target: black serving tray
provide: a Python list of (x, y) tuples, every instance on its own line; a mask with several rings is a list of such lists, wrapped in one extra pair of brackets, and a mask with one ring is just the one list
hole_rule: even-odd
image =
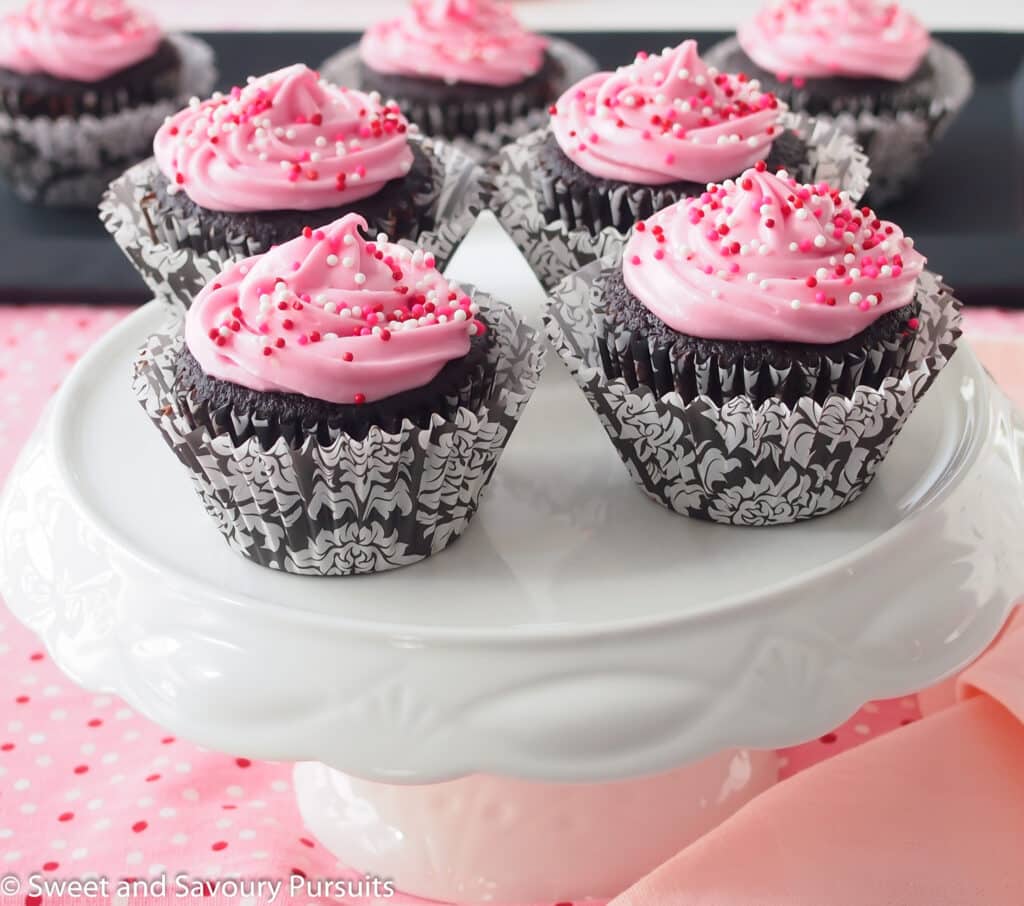
[[(883, 210), (885, 215), (899, 223), (968, 304), (1024, 308), (1024, 34), (946, 33), (938, 36), (964, 53), (978, 81), (974, 98), (924, 168), (921, 183), (911, 196)], [(54, 302), (139, 303), (148, 299), (145, 287), (92, 212), (42, 209), (22, 204), (0, 188), (0, 302)], [(223, 88), (242, 82), (246, 76), (301, 61), (315, 66), (336, 50), (357, 40), (354, 33), (234, 33), (201, 34), (215, 49)], [(640, 49), (656, 50), (692, 35), (706, 48), (725, 34), (679, 32), (582, 33), (562, 35), (591, 52), (607, 68), (626, 62)]]

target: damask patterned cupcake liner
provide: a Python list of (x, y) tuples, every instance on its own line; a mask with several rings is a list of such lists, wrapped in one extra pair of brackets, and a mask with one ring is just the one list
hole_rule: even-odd
[(650, 498), (680, 514), (726, 524), (756, 526), (779, 525), (825, 515), (855, 500), (869, 485), (910, 414), (954, 353), (961, 331), (961, 306), (938, 276), (925, 271), (918, 286), (917, 301), (921, 306), (917, 336), (909, 355), (908, 370), (901, 379), (887, 378), (878, 390), (859, 385), (849, 396), (831, 395), (823, 404), (805, 396), (791, 406), (773, 398), (756, 407), (743, 396), (719, 405), (702, 395), (687, 403), (674, 391), (659, 397), (645, 387), (633, 391), (623, 379), (608, 380), (600, 358), (599, 339), (603, 331), (600, 279), (602, 268), (616, 263), (610, 259), (592, 264), (565, 279), (555, 290), (544, 317), (550, 339), (598, 416), (634, 482)]
[[(548, 222), (542, 209), (543, 180), (534, 162), (548, 132), (546, 126), (501, 149), (490, 168), (495, 190), (491, 207), (502, 226), (524, 255), (543, 287), (549, 292), (566, 276), (599, 259), (620, 251), (627, 234), (610, 225), (596, 233), (580, 229), (568, 229), (563, 219)], [(854, 200), (859, 200), (867, 189), (870, 171), (867, 158), (853, 140), (836, 126), (802, 114), (786, 113), (782, 126), (802, 137), (808, 146), (808, 158), (803, 168), (791, 174), (801, 182), (810, 183), (826, 182), (849, 193)], [(635, 194), (623, 187), (610, 202), (613, 208), (630, 207), (634, 219), (644, 219), (649, 213), (650, 193), (645, 190)]]
[[(455, 138), (450, 141), (464, 153), (481, 163), (490, 159), (500, 148), (537, 129), (547, 122), (549, 115), (546, 109), (536, 109), (514, 118), (508, 110), (496, 111), (491, 103), (483, 104), (463, 104), (456, 118), (461, 121), (472, 120), (483, 123), (493, 123), (493, 127), (476, 132), (471, 139)], [(575, 83), (599, 69), (596, 61), (580, 48), (566, 41), (551, 38), (548, 52), (561, 67), (562, 73), (553, 91), (553, 100)], [(363, 86), (360, 65), (359, 45), (351, 45), (324, 61), (320, 68), (322, 75), (334, 83), (371, 91), (372, 86)], [(452, 121), (453, 111), (438, 104), (427, 110), (403, 110), (426, 133), (443, 133), (446, 125)], [(499, 118), (505, 122), (493, 122), (499, 112)]]
[[(267, 251), (260, 244), (244, 236), (225, 238), (221, 247), (208, 247), (189, 234), (200, 229), (195, 221), (183, 222), (168, 215), (166, 219), (155, 220), (154, 187), (159, 171), (152, 157), (128, 170), (110, 185), (100, 204), (100, 219), (157, 298), (173, 306), (188, 308), (195, 295), (229, 263)], [(410, 137), (428, 159), (434, 173), (429, 188), (412, 197), (423, 225), (415, 239), (391, 238), (411, 248), (429, 248), (442, 272), (488, 202), (489, 187), (482, 171), (471, 159), (447, 143), (418, 137)], [(310, 226), (319, 226), (315, 211), (310, 213)]]
[(49, 117), (27, 118), (0, 113), (0, 174), (17, 196), (28, 202), (54, 206), (77, 207), (95, 207), (111, 178), (150, 153), (153, 136), (167, 117), (185, 105), (191, 96), (205, 94), (212, 89), (216, 76), (212, 49), (202, 41), (187, 35), (169, 37), (181, 56), (181, 92), (175, 97), (131, 108), (107, 116)]
[[(970, 69), (961, 55), (948, 45), (932, 40), (928, 58), (935, 73), (935, 94), (926, 107), (916, 104), (912, 108), (895, 112), (878, 112), (868, 107), (872, 99), (852, 97), (847, 100), (848, 109), (828, 115), (818, 114), (817, 119), (833, 123), (863, 147), (871, 163), (871, 186), (864, 199), (875, 208), (900, 198), (919, 178), (923, 163), (972, 95), (974, 82)], [(738, 50), (738, 39), (732, 38), (713, 46), (705, 55), (708, 64), (723, 66)], [(792, 100), (794, 108), (799, 106), (801, 95), (795, 91)]]
[(539, 381), (545, 355), (535, 332), (520, 321), (508, 306), (474, 292), (497, 339), (490, 353), (495, 373), (493, 388), (476, 409), (460, 408), (450, 420), (436, 416), (425, 429), (406, 422), (398, 432), (388, 434), (375, 427), (359, 442), (338, 431), (319, 443), (309, 436), (297, 447), (280, 438), (266, 448), (255, 435), (237, 444), (229, 431), (213, 434), (204, 426), (205, 418), (175, 384), (175, 358), (183, 342), (180, 320), (149, 339), (134, 365), (133, 389), (146, 412), (191, 476), (197, 493), (230, 547), (246, 558), (268, 568), (312, 576), (337, 576), (380, 572), (412, 564), (445, 549), (466, 530), (522, 412)]

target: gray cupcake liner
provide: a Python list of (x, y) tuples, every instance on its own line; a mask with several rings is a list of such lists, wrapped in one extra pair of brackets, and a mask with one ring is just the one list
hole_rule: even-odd
[(495, 373), (493, 389), (476, 409), (459, 408), (451, 419), (434, 416), (428, 428), (420, 428), (407, 421), (393, 434), (374, 428), (359, 442), (337, 429), (320, 442), (309, 436), (297, 447), (280, 438), (265, 447), (255, 435), (237, 444), (229, 431), (212, 434), (207, 419), (175, 385), (174, 360), (183, 343), (180, 319), (149, 339), (134, 364), (133, 389), (141, 405), (192, 478), (195, 489), (230, 548), (263, 567), (309, 576), (343, 576), (386, 571), (418, 562), (445, 549), (466, 530), (522, 412), (539, 381), (545, 355), (535, 332), (518, 319), (510, 307), (474, 292), (497, 339), (490, 354)]
[(634, 482), (648, 497), (680, 514), (726, 524), (757, 526), (785, 524), (825, 515), (853, 501), (867, 488), (910, 414), (954, 353), (961, 333), (961, 305), (937, 275), (925, 271), (919, 283), (920, 324), (903, 378), (886, 378), (878, 389), (859, 385), (850, 395), (830, 395), (822, 404), (807, 396), (790, 405), (773, 398), (756, 407), (745, 397), (736, 397), (719, 406), (705, 395), (686, 402), (674, 391), (659, 397), (643, 388), (632, 390), (624, 380), (607, 378), (599, 347), (605, 318), (601, 307), (600, 274), (610, 261), (593, 263), (565, 279), (555, 290), (544, 317), (549, 338), (599, 418)]
[[(544, 183), (535, 162), (538, 151), (545, 141), (548, 130), (545, 126), (500, 149), (489, 170), (494, 189), (491, 207), (502, 226), (523, 254), (545, 290), (549, 292), (566, 276), (595, 261), (620, 251), (628, 235), (610, 225), (596, 233), (583, 229), (569, 229), (561, 218), (548, 223), (541, 206)], [(815, 183), (823, 181), (848, 192), (855, 202), (866, 192), (871, 171), (867, 157), (851, 138), (835, 125), (801, 114), (785, 113), (781, 125), (800, 136), (808, 146), (808, 156), (803, 168), (790, 174), (802, 182)], [(630, 208), (639, 220), (646, 216), (650, 195), (649, 191), (632, 192), (624, 185), (609, 198), (613, 208)]]
[[(152, 220), (154, 183), (159, 170), (151, 158), (133, 167), (111, 183), (100, 204), (100, 219), (157, 298), (174, 307), (188, 307), (196, 294), (230, 263), (267, 251), (260, 243), (249, 240), (197, 252), (185, 231), (199, 229), (195, 222), (178, 222), (170, 214), (158, 222)], [(427, 248), (434, 254), (439, 270), (443, 270), (487, 203), (489, 188), (482, 171), (471, 159), (447, 143), (411, 136), (430, 160), (434, 173), (430, 189), (412, 199), (424, 222), (432, 224), (430, 229), (421, 230), (415, 240), (395, 238), (398, 243), (411, 248)], [(317, 226), (316, 211), (311, 211), (310, 226)]]
[[(515, 111), (501, 109), (490, 103), (464, 104), (466, 114), (480, 122), (490, 122), (496, 117), (509, 120), (498, 124), (492, 129), (479, 131), (471, 138), (447, 139), (464, 153), (481, 163), (491, 158), (501, 147), (546, 124), (549, 117), (547, 109), (532, 110), (522, 115), (513, 116)], [(599, 68), (596, 61), (582, 49), (564, 40), (551, 39), (547, 51), (561, 66), (563, 74), (555, 86), (553, 101), (571, 86)], [(326, 60), (319, 68), (323, 76), (334, 83), (366, 90), (373, 86), (363, 86), (360, 69), (359, 44), (345, 48)], [(452, 112), (436, 104), (428, 113), (426, 121), (418, 120), (417, 124), (425, 134), (442, 134), (443, 124), (449, 121)]]
[(179, 52), (182, 62), (180, 92), (176, 97), (134, 107), (106, 116), (22, 117), (0, 113), (0, 174), (17, 196), (28, 202), (53, 206), (92, 207), (96, 205), (109, 181), (126, 168), (150, 154), (153, 137), (166, 118), (184, 106), (192, 96), (209, 93), (216, 79), (213, 50), (204, 42), (189, 35), (176, 35), (169, 38)]
[[(898, 199), (917, 182), (924, 162), (973, 94), (974, 82), (969, 66), (959, 53), (947, 45), (933, 39), (928, 54), (935, 76), (935, 93), (927, 105), (915, 102), (907, 108), (893, 112), (878, 112), (865, 108), (866, 100), (853, 96), (849, 99), (850, 109), (829, 115), (819, 114), (818, 119), (831, 122), (863, 146), (871, 162), (871, 185), (865, 201), (876, 207)], [(738, 50), (738, 40), (734, 37), (713, 46), (704, 56), (710, 65), (720, 66)], [(796, 92), (789, 104), (799, 110), (801, 95)]]

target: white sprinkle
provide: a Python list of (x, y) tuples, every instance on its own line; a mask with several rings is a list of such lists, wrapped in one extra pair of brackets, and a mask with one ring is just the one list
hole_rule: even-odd
[(363, 312), (361, 307), (357, 305), (352, 307), (351, 312), (352, 316), (357, 318), (361, 317)]
[(465, 311), (461, 309), (457, 309), (452, 316), (454, 321), (461, 322), (467, 320), (467, 315)]
[(320, 148), (325, 147), (328, 143), (327, 139), (323, 136), (318, 136), (315, 141), (315, 145)]
[(892, 267), (888, 265), (883, 265), (880, 269), (880, 273), (882, 277), (888, 277), (892, 276)]
[(818, 268), (815, 275), (818, 280), (825, 280), (829, 278), (829, 273), (827, 269), (823, 268)]
[(849, 265), (853, 265), (856, 261), (856, 257), (852, 253), (848, 253), (843, 257), (844, 264)]
[(339, 261), (337, 255), (333, 254), (329, 254), (326, 258), (326, 262), (328, 266), (333, 267), (337, 265)]
[(346, 234), (343, 239), (343, 244), (349, 246), (355, 243), (355, 237), (351, 234)]
[(861, 272), (859, 268), (851, 268), (849, 272), (849, 276), (854, 279), (860, 278)]
[(332, 314), (337, 313), (338, 309), (336, 304), (332, 302), (329, 302), (323, 305), (325, 312)]
[(387, 234), (383, 232), (379, 232), (376, 237), (376, 242), (379, 244), (385, 244), (389, 242), (389, 238)]
[(862, 301), (863, 297), (861, 293), (855, 291), (849, 294), (849, 300), (850, 304), (858, 304)]
[(342, 260), (343, 267), (348, 268), (352, 268), (354, 265), (354, 259), (350, 256), (345, 256)]
[(365, 274), (359, 272), (354, 275), (354, 281), (357, 285), (361, 285), (365, 284), (367, 278)]
[(825, 247), (827, 243), (827, 238), (823, 235), (819, 234), (814, 239), (813, 243), (815, 247), (820, 249)]
[(799, 245), (795, 242), (791, 242), (789, 245), (789, 251), (794, 253), (799, 251)]
[(794, 310), (800, 309), (801, 305), (800, 300), (795, 299), (790, 302), (790, 307)]

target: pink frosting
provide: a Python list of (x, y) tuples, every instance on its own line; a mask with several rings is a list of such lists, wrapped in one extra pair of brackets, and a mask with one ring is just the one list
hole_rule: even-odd
[(218, 211), (314, 210), (341, 206), (375, 194), (389, 181), (406, 175), (414, 161), (407, 139), (408, 124), (395, 105), (382, 105), (378, 96), (331, 85), (301, 63), (253, 80), (246, 86), (192, 105), (166, 121), (154, 139), (155, 160), (171, 184), (171, 191), (183, 190), (199, 206)]
[(448, 283), (435, 268), (433, 255), (389, 243), (384, 236), (371, 243), (363, 237), (367, 222), (357, 215), (349, 215), (323, 228), (305, 230), (302, 235), (261, 255), (231, 265), (197, 295), (186, 319), (185, 338), (189, 349), (208, 375), (263, 392), (287, 392), (336, 403), (352, 404), (382, 399), (429, 383), (447, 363), (468, 354), (471, 335), (483, 329), (475, 303)]
[(677, 332), (708, 339), (828, 344), (843, 341), (862, 331), (883, 314), (911, 303), (925, 260), (897, 226), (878, 219), (870, 208), (853, 208), (846, 195), (823, 185), (801, 185), (783, 173), (772, 175), (759, 165), (735, 180), (711, 187), (701, 196), (672, 205), (637, 225), (624, 251), (623, 274), (627, 287), (646, 307)]
[(906, 80), (917, 70), (929, 48), (930, 38), (922, 24), (909, 12), (886, 0), (782, 0), (769, 6), (738, 30), (738, 40), (749, 57), (761, 67), (783, 78), (832, 77), (867, 78), (874, 77), (897, 81)]
[(547, 40), (523, 29), (510, 11), (493, 0), (413, 0), (409, 11), (401, 17), (375, 24), (366, 31), (360, 45), (362, 58), (376, 72), (461, 83), (502, 86), (515, 84), (536, 73), (543, 63)]
[(163, 38), (162, 30), (149, 18), (118, 0), (31, 0), (21, 11), (9, 14), (0, 21), (0, 67), (24, 74), (43, 73), (59, 78), (84, 82), (100, 81), (152, 55)]
[(612, 73), (597, 73), (582, 80), (565, 93), (552, 111), (551, 129), (563, 152), (583, 169), (596, 176), (627, 182), (656, 185), (685, 180), (703, 183), (733, 176), (767, 155), (778, 132), (778, 122), (783, 108), (772, 94), (763, 93), (744, 76), (721, 74), (706, 65), (698, 56), (696, 42), (690, 40), (659, 55), (639, 54), (635, 62)]

